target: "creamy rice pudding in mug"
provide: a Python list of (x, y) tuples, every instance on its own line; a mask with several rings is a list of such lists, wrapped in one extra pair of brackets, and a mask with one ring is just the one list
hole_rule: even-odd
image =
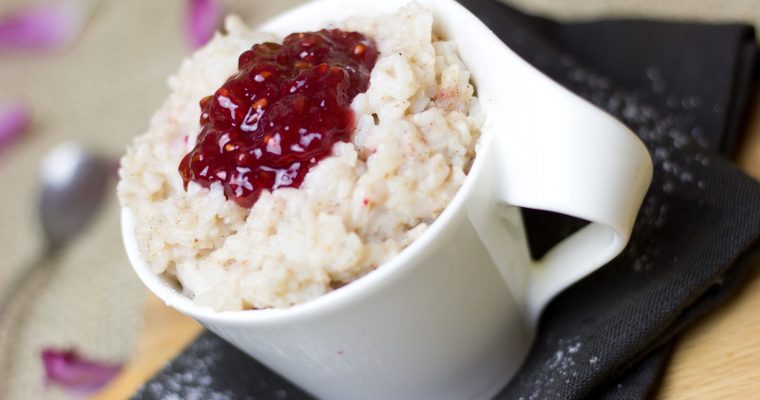
[(363, 276), (400, 252), (435, 220), (460, 187), (474, 158), (482, 117), (467, 68), (458, 57), (455, 43), (437, 38), (432, 31), (433, 15), (419, 4), (409, 4), (394, 14), (351, 18), (320, 32), (294, 34), (285, 39), (252, 31), (233, 15), (225, 21), (226, 34), (219, 34), (183, 64), (179, 72), (170, 78), (171, 95), (151, 121), (149, 131), (136, 139), (122, 160), (118, 192), (122, 205), (133, 210), (137, 223), (136, 234), (140, 250), (155, 273), (176, 277), (184, 293), (198, 304), (221, 310), (280, 308), (305, 302)]

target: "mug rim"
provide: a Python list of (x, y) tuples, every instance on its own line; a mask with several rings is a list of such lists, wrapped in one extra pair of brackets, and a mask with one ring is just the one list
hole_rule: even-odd
[[(143, 283), (158, 297), (168, 305), (199, 320), (215, 323), (220, 322), (228, 324), (279, 324), (286, 321), (317, 317), (353, 303), (357, 297), (366, 296), (381, 288), (403, 273), (416, 256), (440, 237), (445, 229), (465, 206), (466, 200), (473, 191), (477, 176), (479, 176), (486, 160), (485, 154), (492, 145), (494, 134), (486, 128), (492, 118), (486, 112), (475, 147), (475, 156), (463, 183), (447, 206), (422, 234), (389, 260), (366, 274), (341, 287), (322, 294), (310, 300), (283, 308), (217, 311), (209, 306), (200, 306), (168, 282), (170, 278), (154, 273), (142, 257), (135, 235), (136, 222), (133, 211), (129, 207), (121, 206), (121, 223), (124, 245), (131, 265)], [(497, 40), (499, 45), (506, 51), (513, 54), (509, 48), (494, 35), (492, 31), (468, 10), (452, 0), (440, 1), (422, 1), (426, 7), (453, 7), (479, 23), (474, 28), (489, 40)], [(324, 1), (304, 3), (271, 18), (255, 29), (261, 30), (274, 21), (284, 20), (292, 14), (302, 12)], [(486, 101), (478, 96), (481, 108)], [(402, 0), (398, 4), (407, 4), (412, 1)], [(322, 25), (329, 20), (321, 20)], [(361, 14), (356, 11), (350, 13)]]

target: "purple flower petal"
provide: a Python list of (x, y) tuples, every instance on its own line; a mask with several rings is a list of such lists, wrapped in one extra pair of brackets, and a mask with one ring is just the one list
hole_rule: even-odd
[(46, 385), (53, 384), (59, 385), (73, 395), (84, 396), (92, 393), (105, 386), (121, 369), (121, 365), (99, 363), (84, 359), (72, 350), (61, 351), (53, 349), (45, 349), (42, 353), (42, 359), (44, 364)]
[(72, 42), (78, 33), (81, 18), (77, 18), (74, 8), (61, 5), (44, 6), (28, 7), (15, 10), (8, 14), (0, 16), (0, 50), (50, 50), (64, 47)]
[(0, 152), (8, 146), (13, 141), (26, 133), (30, 118), (28, 110), (20, 103), (15, 103), (0, 107)]
[(210, 40), (220, 23), (222, 14), (222, 8), (219, 0), (188, 0), (187, 4), (188, 8), (186, 23), (186, 31), (187, 37), (191, 45), (195, 48), (201, 47)]

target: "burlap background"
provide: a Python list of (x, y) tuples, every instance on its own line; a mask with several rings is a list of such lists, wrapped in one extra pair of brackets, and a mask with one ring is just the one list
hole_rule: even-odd
[[(150, 116), (166, 95), (166, 79), (189, 51), (183, 36), (184, 0), (134, 1), (102, 0), (79, 40), (68, 51), (51, 54), (0, 54), (0, 102), (20, 100), (31, 106), (34, 117), (30, 135), (0, 154), (0, 290), (5, 290), (6, 281), (39, 252), (41, 241), (37, 218), (38, 162), (45, 152), (63, 140), (74, 140), (113, 158), (118, 157), (133, 136), (145, 130)], [(46, 346), (73, 347), (89, 357), (111, 361), (126, 361), (132, 353), (140, 326), (144, 290), (131, 271), (121, 246), (116, 197), (112, 190), (96, 222), (25, 288), (0, 326), (0, 359), (10, 367), (0, 371), (0, 399), (64, 398), (62, 391), (43, 388), (39, 351)], [(703, 0), (656, 1), (594, 0), (559, 1), (545, 0), (513, 0), (513, 4), (526, 10), (564, 19), (609, 16), (640, 16), (710, 20), (739, 20), (760, 25), (760, 0), (731, 1)], [(225, 2), (227, 10), (237, 10), (254, 23), (301, 0)], [(21, 0), (0, 0), (0, 15), (6, 10), (29, 2)]]

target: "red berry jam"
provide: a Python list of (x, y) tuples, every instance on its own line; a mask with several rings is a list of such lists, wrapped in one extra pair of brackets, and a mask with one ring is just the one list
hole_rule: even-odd
[(191, 180), (206, 188), (216, 181), (222, 184), (226, 197), (245, 207), (252, 207), (263, 190), (272, 190), (283, 187), (299, 187), (310, 168), (331, 153), (334, 142), (350, 141), (354, 128), (354, 118), (350, 103), (356, 95), (367, 90), (371, 71), (377, 59), (378, 53), (373, 41), (360, 33), (335, 30), (289, 34), (282, 45), (271, 43), (257, 44), (240, 56), (238, 66), (239, 72), (230, 78), (214, 94), (201, 100), (201, 130), (194, 148), (180, 161), (179, 170), (186, 187)]

